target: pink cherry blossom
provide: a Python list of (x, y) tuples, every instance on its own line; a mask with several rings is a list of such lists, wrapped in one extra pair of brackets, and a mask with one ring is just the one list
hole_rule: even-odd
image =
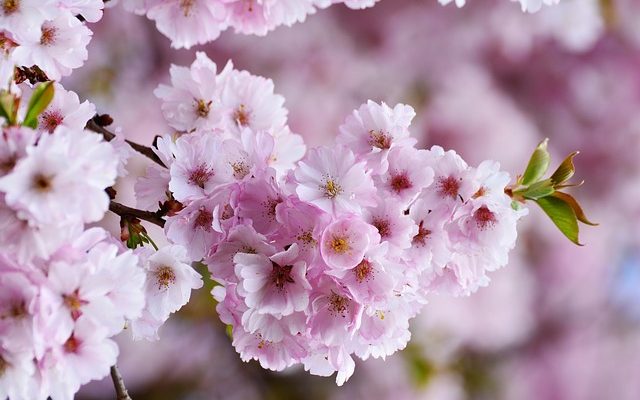
[(222, 76), (217, 76), (217, 65), (202, 52), (196, 52), (196, 59), (189, 68), (180, 66), (172, 65), (170, 70), (171, 78), (171, 86), (160, 84), (154, 93), (162, 102), (162, 108), (163, 114), (169, 125), (180, 131), (190, 132), (195, 129), (212, 129), (218, 126), (222, 113), (219, 94), (223, 80)]
[(413, 108), (407, 105), (399, 104), (392, 109), (384, 102), (379, 104), (370, 100), (351, 115), (347, 117), (344, 124), (340, 126), (340, 134), (337, 139), (339, 143), (352, 149), (356, 155), (365, 159), (369, 168), (378, 172), (386, 171), (388, 151), (393, 147), (405, 145), (412, 146), (416, 141), (411, 137), (408, 129), (415, 114)]
[(337, 214), (343, 212), (359, 212), (362, 207), (374, 205), (375, 188), (372, 179), (365, 169), (364, 164), (356, 161), (353, 153), (345, 147), (338, 146), (334, 148), (323, 147), (310, 150), (294, 172), (297, 183), (296, 192), (300, 199), (312, 203), (327, 212)]
[(375, 182), (383, 188), (387, 195), (392, 196), (400, 204), (407, 207), (420, 193), (425, 188), (432, 184), (433, 180), (433, 171), (429, 164), (428, 152), (425, 150), (417, 150), (411, 147), (402, 146), (390, 150), (388, 157), (388, 167), (385, 173), (380, 176)]
[(303, 311), (308, 306), (310, 285), (306, 278), (306, 262), (297, 260), (299, 247), (295, 243), (287, 250), (270, 256), (259, 254), (238, 253), (234, 258), (235, 270), (239, 280), (239, 286), (246, 295), (245, 302), (250, 309), (255, 309), (261, 314), (270, 314), (276, 317), (283, 317), (298, 311)]
[(67, 91), (60, 85), (56, 83), (53, 100), (39, 117), (38, 129), (51, 133), (59, 126), (64, 126), (72, 130), (82, 130), (90, 119), (97, 113), (94, 105), (86, 101), (81, 104), (77, 94), (71, 91)]
[(380, 236), (375, 227), (354, 216), (349, 216), (337, 220), (328, 225), (324, 231), (321, 240), (320, 248), (323, 260), (331, 269), (340, 270), (346, 270), (355, 267), (362, 259), (366, 251), (379, 242)]
[(88, 57), (87, 46), (93, 33), (70, 12), (60, 11), (54, 19), (45, 21), (40, 24), (31, 26), (24, 30), (16, 31), (16, 41), (20, 44), (13, 52), (12, 57), (16, 64), (29, 66), (37, 65), (52, 79), (57, 80), (70, 74), (72, 70), (83, 65)]
[(207, 132), (185, 135), (176, 140), (175, 159), (170, 168), (171, 179), (169, 183), (169, 187), (175, 198), (180, 201), (187, 201), (196, 199), (211, 193), (221, 185), (231, 182), (233, 178), (231, 166), (227, 164), (220, 158), (211, 158), (209, 154), (215, 154), (222, 151), (222, 143), (215, 134)]

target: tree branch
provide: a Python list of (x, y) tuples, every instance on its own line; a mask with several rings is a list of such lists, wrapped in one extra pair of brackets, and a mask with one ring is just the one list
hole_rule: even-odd
[[(131, 146), (134, 150), (150, 159), (159, 165), (166, 168), (166, 166), (157, 155), (151, 148), (128, 140), (124, 141)], [(86, 123), (86, 129), (93, 131), (102, 135), (106, 141), (110, 141), (114, 139), (116, 135), (107, 129), (95, 122), (93, 118)]]
[(158, 213), (140, 210), (123, 205), (114, 201), (110, 201), (109, 210), (122, 217), (131, 217), (150, 222), (160, 227), (164, 227), (165, 221)]
[(111, 376), (115, 389), (117, 396), (117, 400), (132, 400), (128, 393), (128, 392), (125, 386), (124, 381), (116, 365), (113, 365), (110, 370)]

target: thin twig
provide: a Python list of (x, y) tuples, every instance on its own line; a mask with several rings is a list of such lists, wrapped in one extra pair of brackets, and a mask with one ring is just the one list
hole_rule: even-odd
[(165, 221), (158, 213), (146, 211), (141, 210), (129, 207), (111, 200), (109, 207), (109, 210), (122, 217), (132, 217), (152, 223), (161, 227), (164, 227)]
[[(150, 159), (161, 166), (166, 168), (166, 166), (157, 155), (151, 148), (128, 140), (124, 141), (131, 146), (134, 150)], [(110, 141), (114, 139), (116, 135), (107, 129), (101, 126), (92, 119), (86, 123), (86, 129), (87, 129), (100, 134), (104, 137), (106, 141)]]
[(115, 389), (117, 396), (117, 400), (132, 400), (128, 393), (128, 392), (125, 386), (124, 381), (116, 365), (113, 365), (110, 370), (111, 376)]

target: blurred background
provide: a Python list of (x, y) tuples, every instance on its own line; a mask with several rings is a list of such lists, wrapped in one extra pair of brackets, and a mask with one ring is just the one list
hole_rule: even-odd
[[(226, 32), (215, 43), (187, 51), (175, 51), (150, 21), (116, 7), (106, 10), (104, 19), (95, 25), (88, 63), (63, 84), (96, 104), (100, 113), (109, 113), (128, 138), (148, 145), (156, 134), (169, 132), (152, 92), (159, 82), (167, 82), (170, 63), (190, 65), (196, 50), (205, 52), (221, 67), (230, 58), (238, 68), (274, 79), (277, 92), (286, 96), (291, 130), (303, 135), (310, 146), (331, 142), (345, 116), (368, 99), (411, 104), (418, 112), (411, 131), (424, 147), (436, 144), (457, 150), (471, 165), (493, 158), (514, 175), (522, 171), (537, 142), (549, 136), (554, 168), (567, 153), (578, 149), (577, 178), (587, 183), (573, 192), (599, 227), (583, 229), (581, 249), (567, 241), (535, 206), (520, 225), (518, 244), (507, 267), (492, 274), (492, 284), (470, 298), (433, 298), (413, 324), (413, 338), (408, 348), (385, 360), (360, 361), (351, 380), (338, 389), (332, 378), (312, 377), (297, 367), (281, 373), (264, 372), (256, 363), (242, 364), (215, 313), (213, 300), (206, 289), (198, 291), (190, 304), (160, 329), (160, 342), (132, 342), (126, 334), (119, 337), (121, 371), (134, 400), (163, 399), (436, 399), (632, 400), (640, 398), (640, 26), (640, 0), (565, 0), (534, 15), (522, 14), (518, 4), (503, 0), (476, 0), (461, 9), (439, 6), (435, 0), (383, 0), (374, 8), (359, 12), (335, 5), (290, 28), (281, 27), (265, 37), (248, 37)], [(86, 385), (79, 399), (114, 399), (110, 380)], [(130, 160), (130, 179), (144, 172), (145, 160)], [(129, 183), (118, 190), (121, 202), (135, 204)]]

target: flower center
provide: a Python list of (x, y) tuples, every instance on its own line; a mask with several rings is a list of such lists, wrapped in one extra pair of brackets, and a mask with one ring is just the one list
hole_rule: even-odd
[(43, 113), (40, 117), (40, 122), (41, 128), (51, 133), (63, 122), (64, 118), (61, 113), (57, 110), (48, 111)]
[(208, 181), (214, 174), (214, 172), (204, 164), (202, 164), (192, 171), (191, 172), (188, 179), (189, 183), (196, 185), (203, 189), (204, 189), (205, 185)]
[(369, 137), (368, 142), (372, 147), (384, 150), (391, 148), (391, 137), (384, 132), (380, 131), (370, 130), (369, 133)]
[(233, 217), (234, 215), (234, 211), (233, 207), (229, 204), (225, 204), (223, 208), (223, 210), (220, 216), (220, 217), (222, 220), (226, 220)]
[(472, 198), (475, 199), (476, 199), (485, 195), (486, 193), (486, 188), (481, 186), (473, 195)]
[(10, 15), (17, 11), (19, 9), (20, 1), (18, 0), (4, 0), (2, 3), (2, 8), (4, 12), (5, 15)]
[(349, 243), (348, 238), (344, 236), (334, 236), (331, 240), (330, 245), (333, 251), (337, 254), (343, 254), (347, 252), (351, 249)]
[(424, 246), (426, 243), (427, 238), (431, 235), (431, 231), (423, 227), (423, 225), (424, 221), (420, 221), (419, 225), (418, 226), (418, 233), (413, 237), (412, 242), (413, 245)]
[(256, 334), (256, 337), (259, 341), (257, 347), (260, 351), (261, 350), (264, 348), (269, 346), (272, 342), (264, 339), (260, 333)]
[(272, 261), (272, 266), (273, 268), (270, 277), (271, 282), (275, 285), (278, 290), (283, 291), (286, 283), (295, 283), (294, 279), (291, 276), (291, 271), (293, 266), (289, 265), (281, 266), (276, 263)]
[(10, 365), (0, 354), (0, 379), (8, 369)]
[(388, 220), (380, 218), (374, 218), (372, 222), (372, 225), (377, 228), (378, 231), (381, 237), (384, 238), (388, 237), (391, 233), (390, 224)]
[(188, 17), (190, 14), (195, 2), (195, 0), (179, 0), (179, 6), (182, 10), (185, 17)]
[(72, 334), (63, 345), (65, 352), (70, 353), (76, 353), (78, 350), (80, 345), (80, 341), (75, 338), (74, 334)]
[(368, 280), (372, 277), (373, 269), (369, 261), (364, 258), (354, 269), (355, 276), (358, 283), (362, 283), (364, 280)]
[(52, 178), (43, 174), (39, 173), (39, 174), (34, 175), (32, 182), (32, 186), (35, 190), (39, 192), (44, 193), (51, 191), (52, 187)]
[(238, 161), (230, 164), (233, 170), (233, 174), (235, 179), (240, 180), (247, 176), (249, 174), (250, 170), (249, 166), (246, 162), (242, 161)]
[(254, 5), (254, 0), (243, 0), (245, 5), (246, 5), (246, 11), (249, 12), (253, 12), (254, 10), (254, 8), (253, 3)]
[(240, 126), (245, 127), (249, 125), (250, 121), (250, 119), (249, 112), (244, 104), (240, 104), (233, 114), (232, 117), (235, 122)]
[(407, 175), (406, 171), (399, 174), (393, 175), (390, 184), (392, 190), (399, 194), (401, 192), (405, 190), (409, 189), (413, 186), (410, 180)]
[(205, 102), (204, 100), (200, 99), (201, 100), (197, 100), (196, 105), (195, 111), (198, 117), (205, 118), (209, 115), (210, 110), (212, 102), (213, 101)]
[(343, 191), (340, 185), (330, 179), (328, 179), (325, 184), (325, 185), (320, 187), (324, 190), (324, 196), (328, 198), (332, 199), (338, 196)]
[(271, 220), (275, 220), (276, 216), (276, 209), (278, 205), (282, 202), (282, 199), (278, 198), (269, 198), (261, 204), (263, 205), (263, 206), (266, 212), (266, 216)]
[(63, 295), (63, 302), (70, 311), (73, 320), (77, 320), (82, 314), (81, 307), (84, 305), (88, 304), (88, 301), (81, 299), (79, 294), (79, 290), (77, 289), (70, 294)]
[(26, 305), (24, 301), (19, 301), (21, 302), (14, 303), (11, 307), (9, 311), (9, 316), (13, 318), (18, 319), (25, 317), (27, 314), (27, 310)]
[(167, 289), (171, 284), (175, 283), (176, 279), (175, 273), (171, 267), (167, 266), (162, 266), (156, 270), (155, 273), (156, 280), (158, 285), (158, 289)]
[(212, 230), (213, 214), (204, 208), (200, 208), (194, 222), (194, 227), (202, 229), (208, 232)]
[(14, 155), (10, 155), (7, 159), (0, 161), (0, 176), (3, 175), (7, 174), (12, 171), (15, 166), (17, 162), (17, 157)]
[(455, 199), (458, 195), (460, 187), (460, 179), (457, 179), (453, 176), (449, 176), (445, 178), (439, 177), (436, 186), (439, 193), (441, 197), (449, 197)]
[(313, 237), (312, 232), (310, 231), (306, 231), (301, 233), (301, 234), (297, 236), (297, 240), (307, 245), (315, 246), (317, 242), (316, 241)]
[(53, 44), (54, 44), (57, 34), (57, 28), (54, 27), (46, 24), (44, 25), (43, 25), (41, 29), (41, 33), (40, 44), (44, 46), (49, 46)]
[(485, 206), (482, 206), (475, 212), (473, 217), (479, 229), (484, 230), (493, 226), (496, 222), (496, 217), (494, 213)]
[(349, 299), (343, 296), (341, 296), (332, 291), (329, 300), (329, 309), (332, 314), (340, 314), (344, 319), (349, 303)]

